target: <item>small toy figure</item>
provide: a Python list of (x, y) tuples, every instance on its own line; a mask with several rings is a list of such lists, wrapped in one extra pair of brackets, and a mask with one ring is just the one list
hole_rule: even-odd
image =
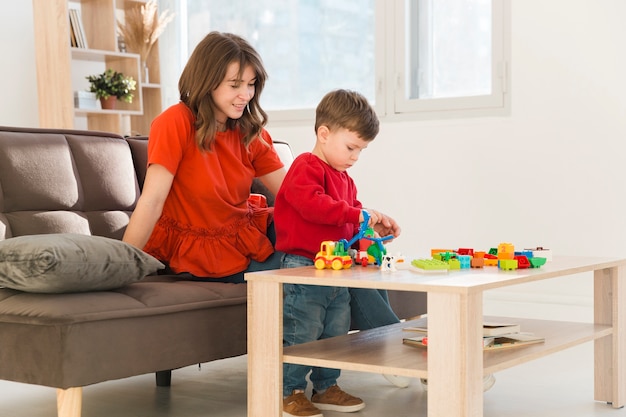
[(381, 267), (381, 271), (386, 272), (393, 272), (397, 271), (396, 266), (396, 261), (395, 256), (386, 254), (382, 257)]

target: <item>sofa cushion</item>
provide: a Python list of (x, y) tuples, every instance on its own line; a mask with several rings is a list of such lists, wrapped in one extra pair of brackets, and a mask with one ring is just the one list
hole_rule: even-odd
[(31, 235), (12, 238), (0, 242), (0, 285), (9, 288), (26, 292), (51, 293), (78, 292), (106, 290), (120, 287), (139, 280), (165, 266), (158, 260), (131, 245), (115, 239), (96, 236), (67, 233), (63, 234), (53, 234)]

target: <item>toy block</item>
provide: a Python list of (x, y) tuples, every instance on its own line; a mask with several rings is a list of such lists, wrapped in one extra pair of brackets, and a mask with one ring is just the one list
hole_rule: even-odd
[(449, 267), (450, 270), (454, 270), (461, 269), (461, 265), (459, 259), (455, 258), (454, 258), (447, 260)]
[(471, 261), (472, 257), (469, 255), (458, 255), (457, 258), (459, 261), (461, 270), (462, 269), (466, 269), (470, 268)]
[(448, 261), (456, 257), (456, 253), (452, 251), (450, 252), (441, 252), (439, 255), (441, 256), (441, 260), (444, 261)]
[(485, 259), (481, 257), (473, 257), (470, 262), (471, 269), (472, 268), (483, 268), (485, 264)]
[(518, 261), (514, 259), (500, 259), (498, 265), (499, 268), (503, 270), (514, 270), (518, 268)]
[(421, 269), (428, 270), (449, 270), (449, 264), (440, 260), (434, 259), (415, 259), (411, 261), (411, 265)]
[(538, 257), (533, 256), (533, 257), (528, 259), (530, 264), (530, 267), (533, 268), (538, 268), (545, 264), (547, 259), (546, 258)]
[(533, 257), (541, 257), (546, 258), (546, 261), (551, 261), (552, 259), (552, 255), (550, 249), (548, 249), (541, 247), (535, 247), (537, 248), (524, 249), (527, 250), (532, 251), (533, 255)]
[(498, 253), (498, 249), (496, 248), (490, 248), (488, 252), (488, 254), (495, 255), (499, 254)]
[[(499, 255), (505, 253), (513, 255), (514, 253), (514, 245), (510, 243), (500, 243), (497, 250), (498, 250), (497, 254)], [(502, 259), (513, 259), (511, 258), (499, 258)]]
[(460, 248), (457, 250), (457, 254), (460, 255), (468, 255), (473, 256), (474, 254), (474, 250), (470, 248)]
[(498, 259), (503, 260), (501, 259), (506, 259), (511, 260), (509, 259), (514, 259), (514, 253), (500, 252), (499, 252), (497, 256)]
[(452, 249), (431, 249), (431, 256), (435, 257), (434, 256), (434, 255), (439, 253), (446, 252), (454, 252), (454, 250)]
[(484, 260), (484, 266), (498, 266), (498, 259), (496, 258), (489, 258), (485, 257)]
[(515, 251), (515, 256), (525, 256), (528, 258), (534, 257), (532, 251), (528, 250), (524, 250), (522, 251)]
[(484, 258), (486, 253), (485, 251), (475, 251), (473, 257), (476, 258)]
[(518, 264), (518, 269), (522, 269), (529, 268), (530, 266), (529, 258), (528, 258), (524, 255), (518, 255), (513, 259), (517, 260)]

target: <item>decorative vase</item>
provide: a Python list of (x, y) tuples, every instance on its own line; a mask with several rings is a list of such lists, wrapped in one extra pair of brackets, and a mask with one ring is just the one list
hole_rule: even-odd
[(102, 109), (106, 109), (111, 110), (116, 108), (117, 97), (113, 96), (109, 96), (108, 98), (104, 99), (105, 98), (100, 98), (101, 106)]
[(141, 79), (142, 83), (147, 84), (149, 84), (149, 69), (146, 61), (141, 61), (141, 69), (140, 67), (141, 73)]

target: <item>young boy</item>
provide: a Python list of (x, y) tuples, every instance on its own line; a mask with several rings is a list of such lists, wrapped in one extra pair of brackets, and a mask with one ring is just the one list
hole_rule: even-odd
[[(329, 93), (322, 99), (316, 110), (316, 143), (311, 153), (304, 153), (296, 158), (286, 176), (276, 197), (274, 219), (277, 238), (276, 249), (285, 253), (281, 266), (287, 268), (311, 265), (322, 241), (350, 240), (358, 231), (359, 225), (364, 220), (362, 204), (357, 200), (357, 188), (346, 170), (356, 163), (361, 153), (379, 132), (379, 121), (373, 109), (361, 94), (345, 90), (337, 90)], [(284, 284), (283, 335), (284, 347), (330, 337), (346, 334), (350, 327), (350, 295), (347, 288), (342, 287)], [(290, 364), (283, 364), (283, 416), (323, 417), (320, 410), (351, 412), (363, 409), (365, 405), (362, 400), (343, 391), (336, 384), (341, 370)], [(380, 212), (368, 209), (371, 225), (376, 226), (388, 221)], [(306, 377), (308, 373), (314, 389), (311, 401), (304, 394), (307, 384)]]

